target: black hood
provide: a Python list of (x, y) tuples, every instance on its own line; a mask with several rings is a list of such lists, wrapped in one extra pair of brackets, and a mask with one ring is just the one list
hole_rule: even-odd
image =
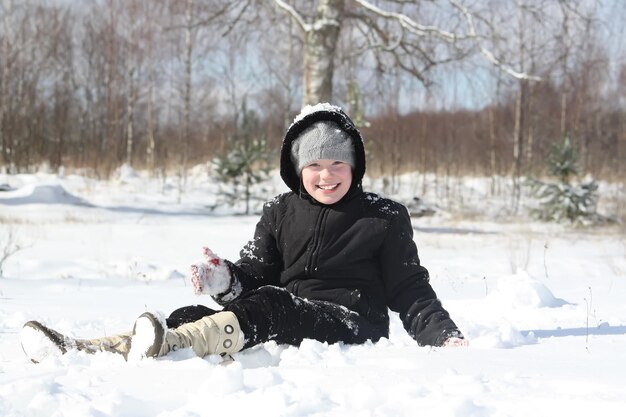
[(348, 194), (352, 194), (356, 190), (360, 190), (362, 179), (364, 175), (366, 166), (365, 157), (365, 153), (362, 136), (355, 126), (353, 122), (339, 107), (327, 104), (317, 104), (319, 105), (305, 107), (300, 115), (295, 120), (286, 132), (281, 149), (280, 170), (281, 177), (285, 183), (294, 193), (299, 194), (304, 192), (301, 188), (301, 181), (298, 173), (292, 162), (291, 155), (292, 143), (303, 131), (314, 123), (320, 121), (330, 121), (334, 122), (344, 131), (352, 137), (355, 150), (355, 163), (352, 174), (353, 178), (351, 188)]

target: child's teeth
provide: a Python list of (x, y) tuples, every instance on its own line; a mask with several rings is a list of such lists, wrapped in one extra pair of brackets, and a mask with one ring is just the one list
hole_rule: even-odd
[(337, 186), (335, 185), (331, 185), (327, 186), (318, 186), (321, 188), (325, 190), (329, 190), (334, 188)]

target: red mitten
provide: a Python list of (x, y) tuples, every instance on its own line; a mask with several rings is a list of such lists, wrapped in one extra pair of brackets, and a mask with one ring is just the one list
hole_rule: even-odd
[(211, 251), (208, 247), (203, 247), (203, 253), (205, 258), (191, 265), (191, 280), (195, 294), (201, 294), (216, 295), (227, 291), (231, 282), (231, 276), (230, 271), (224, 260)]

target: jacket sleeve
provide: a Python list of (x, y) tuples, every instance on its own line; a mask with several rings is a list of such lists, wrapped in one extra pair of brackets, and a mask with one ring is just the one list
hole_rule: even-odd
[(448, 338), (453, 337), (463, 338), (463, 336), (444, 308), (430, 284), (428, 271), (420, 263), (416, 246), (413, 240), (413, 231), (407, 209), (403, 206), (399, 205), (398, 215), (392, 219), (381, 252), (381, 262), (387, 302), (390, 309), (399, 313), (404, 327), (411, 337), (415, 339), (419, 345), (441, 346)]
[(226, 261), (231, 273), (231, 282), (228, 290), (212, 297), (218, 304), (225, 305), (245, 294), (264, 285), (278, 285), (281, 272), (283, 268), (282, 256), (276, 243), (275, 228), (276, 211), (275, 204), (277, 200), (273, 200), (264, 205), (262, 216), (256, 226), (254, 236), (243, 248), (240, 253), (240, 259), (235, 262)]

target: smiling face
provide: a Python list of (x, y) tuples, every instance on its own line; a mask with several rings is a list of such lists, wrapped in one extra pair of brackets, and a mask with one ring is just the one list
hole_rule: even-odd
[(347, 162), (328, 159), (321, 159), (310, 162), (302, 170), (301, 176), (303, 185), (308, 194), (312, 196), (318, 202), (329, 205), (337, 202), (345, 196), (350, 188), (352, 180), (352, 168)]

